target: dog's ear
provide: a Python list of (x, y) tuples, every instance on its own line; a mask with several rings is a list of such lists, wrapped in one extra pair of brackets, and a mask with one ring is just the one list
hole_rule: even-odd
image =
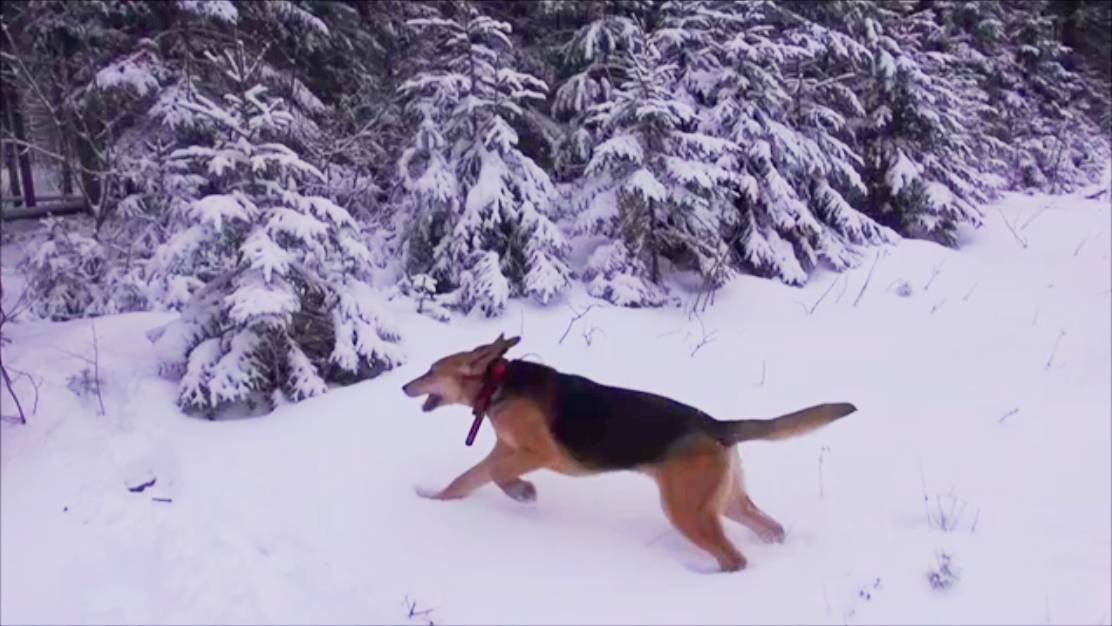
[(469, 362), (464, 366), (464, 372), (468, 375), (477, 375), (483, 372), (488, 365), (493, 361), (501, 357), (511, 348), (520, 342), (521, 337), (512, 337), (506, 340), (503, 332), (491, 343), (477, 348), (473, 351), (473, 355)]

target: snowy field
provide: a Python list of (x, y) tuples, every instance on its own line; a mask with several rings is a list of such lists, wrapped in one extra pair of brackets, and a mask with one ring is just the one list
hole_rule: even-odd
[[(95, 319), (103, 402), (72, 384), (93, 357), (91, 322), (14, 324), (3, 357), (6, 365), (42, 378), (36, 410), (26, 425), (0, 424), (0, 610), (3, 623), (1040, 623), (1109, 624), (1111, 617), (1110, 387), (1110, 216), (1108, 196), (1086, 201), (1081, 193), (1062, 197), (1013, 195), (985, 208), (985, 228), (967, 232), (961, 252), (906, 239), (881, 256), (862, 295), (873, 257), (846, 274), (820, 273), (804, 290), (746, 276), (730, 282), (699, 321), (679, 309), (631, 310), (596, 305), (560, 340), (573, 314), (593, 302), (580, 290), (547, 309), (515, 301), (503, 317), (438, 323), (399, 308), (408, 363), (376, 379), (280, 409), (266, 418), (212, 422), (184, 417), (174, 408), (175, 385), (158, 377), (148, 330), (172, 318), (165, 314), (134, 314)], [(704, 574), (714, 563), (668, 526), (652, 483), (635, 473), (576, 478), (537, 472), (538, 502), (523, 506), (490, 486), (459, 502), (418, 499), (414, 486), (440, 487), (484, 455), (494, 436), (487, 425), (473, 448), (463, 446), (470, 414), (458, 407), (425, 414), (399, 388), (438, 357), (491, 339), (500, 332), (524, 336), (512, 353), (603, 382), (654, 391), (697, 406), (720, 418), (769, 417), (823, 401), (851, 401), (858, 413), (798, 440), (742, 445), (751, 496), (788, 530), (784, 545), (766, 545), (732, 522), (727, 532), (749, 560), (749, 569), (733, 574)], [(11, 248), (4, 251), (4, 278), (16, 285)], [(15, 384), (26, 406), (35, 398), (28, 380)], [(2, 414), (16, 412), (5, 392)]]

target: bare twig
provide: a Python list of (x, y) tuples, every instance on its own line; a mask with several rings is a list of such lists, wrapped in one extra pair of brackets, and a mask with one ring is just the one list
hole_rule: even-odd
[(40, 396), (40, 389), (44, 383), (43, 379), (35, 377), (28, 372), (10, 367), (9, 372), (14, 375), (12, 381), (17, 381), (25, 377), (31, 385), (34, 392), (34, 398), (31, 410), (32, 415), (36, 415)]
[[(9, 312), (2, 307), (3, 286), (0, 282), (0, 345), (7, 339), (2, 333), (4, 324), (13, 319), (21, 311), (24, 306), (28, 306), (29, 301), (27, 298), (28, 292), (26, 285)], [(10, 395), (15, 403), (20, 424), (27, 424), (26, 415), (19, 399), (14, 389), (13, 381), (5, 364), (0, 359), (0, 377), (7, 388)], [(32, 413), (37, 412), (40, 384), (29, 374), (12, 370), (17, 372), (17, 379), (20, 374), (26, 375), (35, 391), (35, 401)]]
[(968, 300), (973, 293), (976, 288), (979, 284), (980, 283), (974, 283), (966, 294), (962, 299), (964, 301), (968, 301)]
[(762, 359), (761, 376), (760, 380), (757, 384), (758, 387), (762, 387), (765, 383), (766, 377), (766, 360)]
[(930, 314), (932, 315), (943, 306), (947, 299), (944, 298), (931, 307)]
[(869, 284), (875, 268), (881, 257), (881, 253), (878, 252), (870, 269), (865, 281), (862, 286), (860, 291), (853, 304), (855, 308), (862, 298)]
[(848, 278), (841, 282), (842, 286), (837, 297), (835, 301), (836, 304), (839, 304), (848, 289)]
[(1086, 238), (1083, 238), (1075, 249), (1073, 253), (1074, 257), (1078, 256), (1079, 253), (1086, 242), (1088, 237), (1084, 237)]
[(830, 448), (826, 445), (821, 447), (818, 461), (819, 465), (819, 476), (820, 498), (824, 497), (823, 465), (826, 454), (830, 452)]
[(932, 525), (929, 507), (929, 496), (927, 490), (925, 479), (925, 475), (922, 467), (921, 458), (919, 461), (919, 469), (924, 506), (925, 521), (928, 529), (930, 529)]
[(86, 363), (87, 365), (92, 366), (94, 365), (94, 360), (90, 358), (79, 353), (74, 352), (64, 348), (56, 347), (52, 348), (56, 350), (69, 356), (73, 358), (78, 359)]
[(99, 409), (97, 414), (102, 416), (106, 414), (101, 388), (101, 382), (99, 366), (99, 348), (98, 339), (95, 327), (95, 321), (90, 318), (90, 325), (92, 337), (93, 349), (93, 357), (90, 358), (63, 348), (54, 347), (57, 350), (72, 357), (83, 361), (93, 369), (94, 389), (97, 396)]
[(1064, 329), (1060, 329), (1060, 333), (1057, 337), (1049, 357), (1045, 365), (1045, 369), (1050, 369), (1055, 355), (1061, 339), (1065, 336), (1066, 332)]
[(1010, 417), (1015, 415), (1019, 412), (1019, 408), (1017, 407), (1012, 409), (1003, 415), (998, 419), (998, 423), (1002, 423)]
[(840, 276), (836, 278), (811, 307), (805, 309), (809, 315), (813, 315), (816, 309), (837, 284), (842, 280), (844, 276)]
[(1026, 249), (1028, 245), (1027, 241), (1018, 233), (1001, 210), (997, 208), (1000, 215), (1006, 225), (1013, 235), (1017, 243), (1021, 248)]
[(923, 291), (926, 292), (932, 284), (936, 277), (940, 274), (941, 268), (945, 261), (936, 265), (932, 269), (932, 273), (930, 277), (923, 287)]
[(92, 335), (94, 355), (94, 372), (95, 388), (98, 400), (99, 408), (99, 415), (106, 415), (101, 389), (101, 380), (99, 370), (99, 351), (98, 340), (95, 325), (95, 320), (91, 319), (90, 323)]
[(23, 289), (13, 305), (6, 311), (2, 305), (3, 289), (3, 282), (0, 280), (0, 333), (5, 323), (12, 321), (26, 309), (30, 307), (31, 303), (31, 299), (29, 295), (29, 286), (24, 284)]
[(1041, 209), (1036, 212), (1021, 225), (1020, 228), (1021, 231), (1026, 229), (1032, 222), (1044, 212), (1048, 209), (1049, 205), (1044, 205)]
[(696, 315), (696, 318), (699, 323), (701, 330), (701, 339), (691, 352), (690, 356), (694, 356), (703, 346), (713, 341), (717, 333), (717, 330), (712, 331), (708, 334), (702, 320), (701, 316)]
[(17, 410), (20, 424), (25, 424), (27, 423), (25, 414), (21, 404), (14, 390), (12, 381), (5, 366), (0, 361), (0, 375), (8, 389), (10, 395), (15, 403)]
[(713, 302), (715, 293), (721, 286), (715, 279), (720, 269), (743, 234), (744, 230), (739, 229), (728, 242), (716, 259), (710, 271), (705, 275), (703, 292), (696, 295), (689, 315), (698, 312), (704, 312)]
[[(69, 165), (71, 167), (75, 166), (71, 161), (64, 156), (43, 148), (35, 144), (8, 136), (6, 133), (3, 137), (3, 142), (12, 144), (35, 152), (55, 161)], [(76, 168), (87, 174), (95, 176), (105, 176), (109, 174), (109, 171), (95, 170), (76, 164)]]
[(583, 311), (577, 311), (571, 304), (567, 304), (568, 308), (572, 310), (575, 316), (570, 320), (566, 329), (559, 339), (558, 343), (562, 344), (568, 334), (576, 322), (584, 317), (591, 309), (595, 308), (596, 305), (592, 304), (587, 306)]
[(429, 616), (435, 609), (435, 607), (431, 607), (426, 609), (418, 609), (416, 601), (411, 599), (406, 595), (403, 601), (407, 611), (407, 618), (411, 620), (419, 618), (424, 621), (430, 626), (434, 626), (434, 622)]

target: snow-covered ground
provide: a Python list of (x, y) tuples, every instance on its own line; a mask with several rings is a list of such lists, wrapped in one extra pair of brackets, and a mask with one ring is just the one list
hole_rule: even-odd
[[(379, 378), (280, 409), (265, 418), (212, 422), (184, 417), (174, 408), (174, 384), (159, 378), (147, 330), (170, 319), (166, 314), (132, 314), (95, 320), (104, 414), (95, 396), (66, 388), (93, 355), (91, 322), (14, 324), (4, 363), (42, 379), (36, 411), (27, 425), (0, 424), (0, 621), (7, 623), (607, 623), (1109, 623), (1112, 580), (1110, 255), (1110, 202), (1073, 196), (1014, 196), (986, 208), (986, 224), (957, 252), (919, 241), (903, 241), (880, 258), (862, 296), (873, 259), (845, 274), (823, 273), (802, 290), (746, 276), (731, 282), (700, 321), (679, 310), (628, 310), (596, 305), (559, 341), (573, 315), (566, 305), (541, 308), (515, 301), (504, 318), (443, 323), (399, 312), (409, 363)], [(724, 418), (773, 416), (822, 401), (851, 401), (860, 412), (801, 439), (742, 445), (751, 496), (789, 531), (784, 545), (765, 545), (740, 525), (727, 530), (750, 564), (737, 574), (703, 574), (714, 564), (667, 525), (653, 483), (634, 473), (575, 478), (537, 472), (538, 502), (524, 506), (487, 487), (461, 502), (429, 502), (414, 495), (414, 486), (442, 486), (486, 453), (494, 433), (486, 426), (473, 449), (463, 446), (470, 415), (460, 407), (424, 414), (399, 388), (439, 356), (490, 340), (501, 331), (524, 336), (513, 353), (608, 383), (663, 393)], [(951, 557), (952, 586), (935, 590), (927, 579), (943, 552)], [(15, 384), (26, 406), (33, 403), (31, 384), (23, 377)], [(580, 311), (591, 302), (580, 290), (567, 299)], [(136, 494), (127, 488), (152, 480), (154, 485)], [(2, 414), (15, 413), (5, 392)]]

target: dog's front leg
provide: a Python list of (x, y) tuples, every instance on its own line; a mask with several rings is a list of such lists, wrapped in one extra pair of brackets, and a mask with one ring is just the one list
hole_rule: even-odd
[(449, 485), (439, 492), (430, 492), (417, 488), (417, 494), (423, 497), (442, 500), (462, 498), (492, 480), (492, 468), (496, 460), (503, 458), (509, 453), (509, 449), (499, 441), (489, 454), (484, 459), (452, 481)]
[[(520, 483), (527, 486), (526, 488), (532, 487), (532, 484), (521, 479), (520, 476), (545, 466), (542, 457), (528, 450), (519, 449), (510, 451), (511, 453), (494, 461), (491, 468), (492, 479), (503, 488), (507, 495), (518, 499), (509, 489), (514, 485)], [(535, 489), (532, 489), (532, 498), (535, 498)]]
[[(509, 456), (511, 452), (510, 448), (499, 442), (487, 457), (452, 481), (447, 487), (438, 492), (428, 491), (418, 488), (417, 493), (422, 497), (445, 500), (462, 498), (480, 487), (493, 480), (492, 467), (497, 460)], [(536, 489), (532, 483), (518, 478), (512, 478), (507, 480), (495, 481), (499, 488), (509, 497), (520, 502), (533, 502), (536, 498)]]

